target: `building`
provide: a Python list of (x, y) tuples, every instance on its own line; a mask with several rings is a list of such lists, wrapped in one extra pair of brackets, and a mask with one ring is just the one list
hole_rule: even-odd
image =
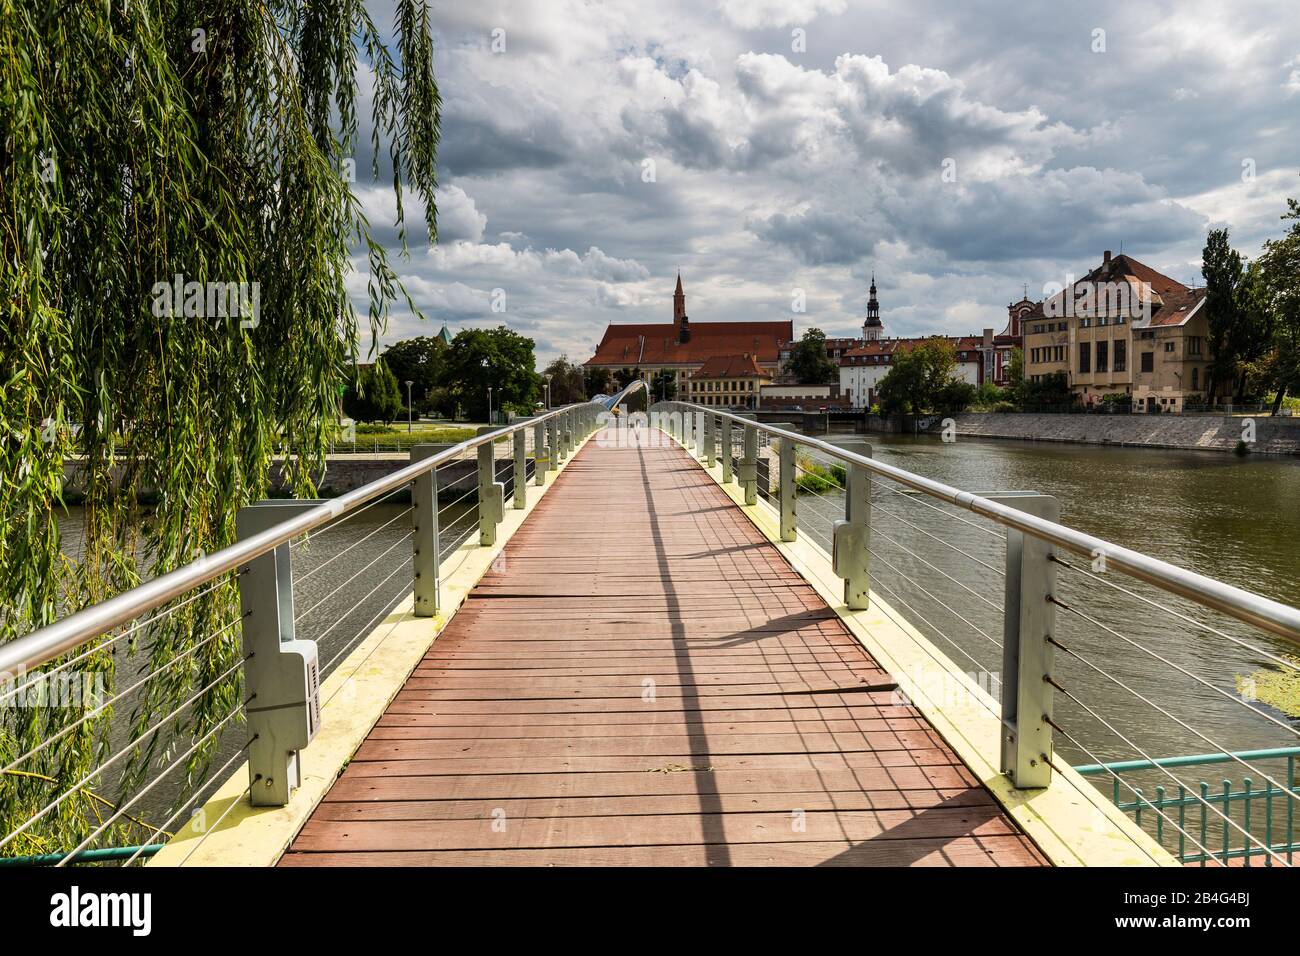
[[(839, 367), (838, 402), (828, 402), (856, 409), (866, 409), (875, 403), (878, 385), (892, 367), (895, 356), (934, 336), (907, 338), (885, 338), (876, 284), (873, 273), (861, 338), (826, 339), (827, 354)], [(1002, 333), (995, 335), (992, 328), (984, 328), (982, 336), (943, 337), (952, 344), (957, 356), (957, 377), (977, 386), (987, 381), (1003, 386), (1008, 380), (1012, 351), (1022, 345), (1021, 317), (1036, 305), (1026, 299), (1008, 306), (1008, 323)]]
[(772, 375), (760, 366), (753, 353), (743, 353), (739, 355), (711, 357), (686, 378), (686, 390), (679, 392), (679, 398), (696, 404), (729, 408), (758, 408), (761, 388), (771, 382)]
[(691, 322), (688, 318), (682, 281), (679, 273), (673, 297), (673, 320), (671, 325), (662, 323), (610, 324), (586, 367), (608, 369), (612, 374), (627, 369), (648, 382), (661, 370), (673, 373), (679, 397), (686, 395), (689, 376), (698, 371), (711, 359), (750, 355), (769, 380), (779, 374), (783, 347), (793, 339), (793, 321)]
[(942, 338), (951, 343), (956, 353), (955, 377), (975, 385), (982, 384), (985, 365), (985, 343), (994, 339), (990, 328), (983, 338), (974, 336), (962, 337), (929, 336), (905, 338), (884, 338), (873, 340), (844, 354), (839, 361), (840, 392), (847, 404), (854, 409), (866, 409), (876, 403), (879, 384), (890, 371), (897, 356), (904, 354), (920, 343), (935, 338)]
[(1054, 373), (1065, 373), (1074, 396), (1087, 407), (1098, 404), (1107, 395), (1130, 396), (1136, 411), (1181, 411), (1185, 404), (1203, 401), (1210, 356), (1206, 347), (1207, 321), (1204, 309), (1205, 289), (1192, 289), (1130, 257), (1105, 251), (1101, 265), (1029, 310), (1022, 319), (1025, 335), (1025, 376), (1034, 382)]
[(838, 383), (820, 384), (806, 384), (774, 383), (761, 386), (758, 406), (759, 410), (782, 411), (812, 411), (846, 409), (850, 407), (846, 399), (841, 394)]

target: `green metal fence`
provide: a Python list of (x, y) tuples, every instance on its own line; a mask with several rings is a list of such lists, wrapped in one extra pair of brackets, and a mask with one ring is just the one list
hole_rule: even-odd
[[(1253, 857), (1265, 857), (1265, 867), (1274, 865), (1265, 845), (1290, 864), (1300, 847), (1296, 830), (1296, 765), (1300, 747), (1295, 747), (1104, 763), (1074, 767), (1078, 773), (1091, 776), (1108, 774), (1112, 779), (1111, 799), (1119, 809), (1129, 814), (1184, 864), (1193, 863), (1205, 866), (1212, 858), (1226, 864), (1235, 859), (1250, 867)], [(1265, 760), (1285, 763), (1285, 790), (1269, 784), (1258, 790), (1248, 775), (1237, 781), (1226, 778), (1217, 783), (1206, 781), (1173, 787), (1155, 785), (1153, 797), (1147, 797), (1141, 787), (1133, 787), (1134, 798), (1126, 801), (1121, 794), (1121, 775), (1159, 768), (1179, 768)], [(1234, 846), (1228, 821), (1221, 818), (1207, 819), (1207, 804), (1221, 804), (1224, 814), (1238, 820), (1245, 831), (1258, 835), (1264, 845), (1247, 844), (1244, 834), (1239, 834), (1240, 845)], [(1166, 826), (1166, 818), (1176, 816), (1177, 828)], [(1196, 835), (1190, 842), (1188, 833)]]

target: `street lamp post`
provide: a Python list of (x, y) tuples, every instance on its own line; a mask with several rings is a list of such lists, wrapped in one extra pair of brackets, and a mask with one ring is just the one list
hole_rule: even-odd
[(546, 408), (549, 412), (551, 405), (551, 376), (545, 376), (546, 400)]
[(408, 434), (412, 433), (412, 422), (413, 418), (412, 407), (412, 392), (413, 380), (406, 380), (405, 383), (408, 393)]
[(492, 393), (493, 389), (490, 385), (487, 389), (488, 401), (488, 423), (489, 425), (493, 424), (492, 403)]

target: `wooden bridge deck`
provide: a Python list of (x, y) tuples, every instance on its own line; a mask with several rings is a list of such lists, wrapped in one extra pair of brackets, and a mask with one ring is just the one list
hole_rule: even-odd
[(701, 469), (677, 448), (603, 448), (594, 441), (582, 449), (505, 549), (504, 557), (464, 603), (283, 857), (280, 865), (1043, 865), (1045, 860), (916, 711), (893, 701), (891, 682), (814, 591)]

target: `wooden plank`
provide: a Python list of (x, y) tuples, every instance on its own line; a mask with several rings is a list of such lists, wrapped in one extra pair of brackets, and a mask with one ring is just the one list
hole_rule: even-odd
[(348, 849), (355, 851), (430, 850), (620, 846), (666, 846), (715, 843), (814, 842), (843, 839), (856, 843), (871, 840), (914, 839), (1006, 835), (1016, 831), (997, 805), (930, 808), (926, 809), (808, 812), (799, 817), (793, 810), (781, 813), (708, 813), (511, 819), (507, 813), (473, 820), (332, 821), (313, 816), (295, 841), (295, 848), (306, 852)]
[(693, 846), (547, 848), (543, 850), (503, 850), (291, 853), (283, 859), (281, 866), (404, 866), (408, 867), (459, 866), (563, 866), (607, 867), (758, 866), (785, 867), (806, 866), (887, 867), (910, 866), (941, 867), (1042, 866), (1044, 861), (1022, 836), (985, 836), (931, 839), (875, 841), (854, 844), (847, 841)]
[(545, 497), (409, 679), (283, 858), (282, 865), (1036, 865), (1044, 860), (920, 715), (896, 696), (893, 683), (825, 603), (710, 480), (674, 448), (617, 448), (588, 443)]

